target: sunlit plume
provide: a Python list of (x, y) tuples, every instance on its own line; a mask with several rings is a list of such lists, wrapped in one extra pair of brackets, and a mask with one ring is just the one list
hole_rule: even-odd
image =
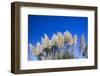
[(55, 33), (54, 33), (51, 40), (51, 45), (57, 45), (57, 37)]
[(43, 48), (50, 48), (51, 44), (51, 42), (46, 34), (44, 34), (44, 37), (42, 39), (42, 44)]
[(57, 35), (57, 44), (59, 48), (63, 47), (64, 43), (64, 38), (61, 32), (58, 32)]
[(64, 38), (65, 42), (68, 42), (70, 37), (70, 33), (67, 31), (65, 32), (64, 33)]

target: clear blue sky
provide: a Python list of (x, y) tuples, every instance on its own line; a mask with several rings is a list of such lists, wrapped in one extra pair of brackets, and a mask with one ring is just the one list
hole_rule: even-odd
[[(86, 17), (75, 17), (71, 16), (73, 17), (69, 16), (55, 16), (39, 15), (28, 15), (28, 43), (33, 43), (31, 44), (36, 45), (36, 44), (39, 40), (40, 43), (41, 39), (41, 36), (42, 38), (45, 32), (48, 36), (50, 38), (52, 37), (53, 33), (59, 32), (63, 32), (62, 33), (66, 31), (67, 30), (73, 34), (71, 35), (77, 34), (78, 38), (78, 43), (79, 41), (79, 39), (82, 34), (84, 34), (86, 41), (87, 43), (88, 39), (88, 36), (87, 38), (88, 34), (88, 18)], [(29, 59), (30, 61), (33, 57), (31, 56), (31, 52), (29, 52)]]

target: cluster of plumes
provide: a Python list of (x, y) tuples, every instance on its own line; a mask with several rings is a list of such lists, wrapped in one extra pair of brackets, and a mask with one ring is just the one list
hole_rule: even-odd
[[(74, 53), (73, 55), (74, 48), (77, 43), (77, 35), (71, 36), (73, 35), (69, 32), (67, 31), (63, 33), (60, 32), (54, 33), (51, 39), (49, 39), (49, 37), (45, 34), (44, 33), (44, 37), (41, 38), (41, 42), (37, 42), (36, 46), (34, 46), (31, 44), (29, 44), (29, 47), (33, 54), (33, 55), (38, 56), (36, 57), (40, 60), (46, 60), (61, 59), (68, 59), (75, 58)], [(84, 48), (83, 45), (84, 45), (82, 41), (80, 42), (82, 43), (80, 47), (81, 48), (83, 49)]]

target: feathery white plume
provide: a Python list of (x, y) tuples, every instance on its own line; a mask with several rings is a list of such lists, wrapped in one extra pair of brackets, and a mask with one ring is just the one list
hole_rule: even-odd
[(29, 47), (30, 51), (34, 51), (33, 50), (35, 47), (30, 43), (29, 42)]
[(51, 40), (51, 45), (57, 45), (57, 37), (55, 33), (54, 33)]
[(42, 44), (41, 46), (39, 42), (37, 42), (36, 47), (35, 49), (34, 47), (33, 54), (36, 55), (40, 55), (38, 54), (42, 53), (43, 49)]
[(80, 49), (83, 50), (85, 49), (85, 40), (84, 35), (82, 35), (80, 41)]
[(64, 38), (61, 32), (58, 32), (57, 35), (57, 44), (60, 48), (63, 47), (64, 42)]
[(73, 41), (75, 46), (77, 43), (77, 35), (74, 35)]
[(42, 38), (42, 46), (45, 48), (50, 48), (51, 44), (51, 42), (46, 34), (44, 34), (44, 38)]

